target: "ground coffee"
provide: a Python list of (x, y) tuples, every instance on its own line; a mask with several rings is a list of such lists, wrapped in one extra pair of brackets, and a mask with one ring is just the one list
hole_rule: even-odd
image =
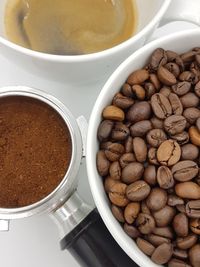
[(60, 115), (49, 106), (41, 101), (26, 97), (6, 97), (0, 99), (0, 208), (15, 208), (30, 205), (44, 198), (56, 188), (63, 178), (68, 168), (70, 162), (72, 146), (70, 134), (68, 128)]

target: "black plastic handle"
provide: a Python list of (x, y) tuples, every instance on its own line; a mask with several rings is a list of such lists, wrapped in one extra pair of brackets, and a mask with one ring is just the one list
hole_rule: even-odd
[(61, 249), (68, 249), (72, 255), (76, 258), (80, 265), (84, 267), (138, 267), (127, 255), (120, 247), (111, 235), (107, 229), (100, 216), (96, 209), (94, 209), (74, 230), (64, 237), (61, 241)]

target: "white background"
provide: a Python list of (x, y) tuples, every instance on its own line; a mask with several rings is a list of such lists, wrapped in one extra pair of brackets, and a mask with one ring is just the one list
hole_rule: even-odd
[[(55, 225), (47, 215), (43, 215), (11, 222), (10, 231), (5, 233), (0, 233), (0, 265), (3, 267), (33, 267), (37, 266), (42, 267), (77, 267), (79, 266), (74, 258), (66, 251), (60, 251), (59, 242), (59, 234)], [(0, 86), (11, 85), (25, 85), (44, 90), (54, 95), (62, 101), (72, 112), (75, 117), (77, 117), (82, 114), (88, 118), (96, 98), (104, 82), (95, 86), (78, 88), (67, 88), (67, 86), (63, 84), (55, 83), (39, 78), (27, 73), (8, 61), (0, 55)], [(80, 180), (78, 189), (83, 198), (90, 203), (93, 204), (92, 198), (89, 187), (86, 174), (85, 166), (84, 163), (81, 167), (79, 175)], [(172, 23), (156, 31), (152, 39), (154, 39), (172, 32), (191, 28), (195, 28), (192, 24), (186, 23)]]

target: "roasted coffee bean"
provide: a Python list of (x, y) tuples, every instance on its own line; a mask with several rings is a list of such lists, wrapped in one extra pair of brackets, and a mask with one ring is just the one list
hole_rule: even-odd
[(195, 86), (194, 90), (196, 95), (199, 97), (200, 97), (200, 81), (198, 81), (198, 82)]
[(170, 243), (170, 239), (168, 239), (168, 238), (153, 234), (150, 234), (144, 237), (152, 244), (156, 247), (164, 243)]
[(181, 204), (177, 205), (176, 204), (176, 208), (180, 213), (184, 213), (185, 215), (186, 212), (185, 205)]
[(184, 204), (184, 200), (175, 195), (168, 195), (168, 199), (167, 203), (168, 205), (173, 207), (177, 205), (183, 205)]
[(145, 95), (145, 89), (140, 85), (137, 84), (132, 86), (132, 90), (134, 94), (135, 97), (139, 100), (144, 100), (145, 98), (146, 93)]
[(160, 188), (153, 188), (150, 193), (146, 201), (146, 203), (149, 209), (153, 211), (157, 211), (165, 207), (165, 206), (167, 202), (167, 195), (166, 191)]
[(113, 143), (109, 141), (105, 142), (107, 141), (100, 143), (100, 150), (104, 150), (108, 148), (108, 146), (112, 144)]
[(163, 86), (160, 90), (160, 92), (158, 93), (162, 94), (168, 98), (171, 92), (171, 91), (170, 87), (166, 86)]
[(113, 143), (109, 145), (105, 150), (105, 154), (108, 160), (111, 161), (118, 161), (121, 156), (124, 152), (124, 146), (121, 144), (117, 143)]
[(144, 121), (140, 121), (133, 124), (130, 129), (131, 135), (131, 136), (136, 137), (141, 137), (145, 135), (146, 135), (146, 133), (152, 129), (152, 125), (150, 121), (148, 120), (142, 120)]
[(164, 166), (160, 166), (158, 169), (157, 174), (157, 181), (160, 187), (164, 189), (168, 189), (173, 187), (174, 185), (174, 179), (171, 171), (168, 167)]
[(200, 110), (194, 107), (190, 107), (192, 108), (188, 108), (184, 110), (183, 115), (186, 119), (188, 123), (189, 122), (191, 125), (195, 123), (196, 121), (200, 116)]
[(148, 157), (149, 163), (156, 165), (159, 165), (159, 163), (157, 159), (157, 149), (153, 147), (151, 147), (150, 149), (149, 147), (148, 153)]
[(185, 144), (189, 142), (189, 135), (186, 131), (182, 131), (184, 132), (171, 136), (172, 139), (176, 140), (179, 145), (181, 145)]
[(172, 86), (172, 88), (173, 92), (179, 96), (182, 96), (186, 94), (190, 91), (191, 87), (191, 83), (186, 81), (182, 81), (184, 82), (179, 82), (176, 84)]
[(157, 48), (152, 54), (150, 58), (149, 68), (154, 71), (158, 70), (159, 66), (165, 65), (167, 62), (167, 56), (165, 50), (161, 48)]
[(156, 174), (156, 169), (154, 165), (148, 165), (145, 169), (144, 171), (143, 178), (149, 185), (155, 185), (157, 183)]
[(110, 163), (106, 156), (104, 151), (103, 150), (99, 150), (101, 151), (98, 151), (97, 156), (96, 163), (97, 161), (97, 169), (99, 173), (101, 176), (105, 176), (108, 175), (109, 171)]
[(154, 116), (154, 117), (151, 118), (151, 121), (153, 128), (158, 129), (163, 129), (164, 128), (163, 124), (164, 124), (163, 120), (159, 119), (158, 118)]
[(154, 227), (153, 234), (154, 234), (158, 236), (165, 237), (169, 239), (173, 239), (174, 236), (172, 228), (168, 227), (156, 227), (155, 229)]
[(127, 223), (129, 224), (133, 224), (138, 215), (140, 211), (140, 204), (137, 202), (132, 202), (128, 204), (125, 208), (124, 213), (124, 217)]
[(159, 227), (165, 227), (169, 225), (173, 219), (176, 213), (175, 209), (171, 207), (166, 205), (165, 207), (158, 211), (154, 212), (153, 211), (153, 216), (156, 222), (156, 225)]
[(152, 261), (156, 263), (157, 264), (164, 264), (168, 262), (172, 256), (173, 251), (172, 246), (172, 244), (170, 243), (164, 243), (162, 244), (155, 249), (151, 257)]
[(157, 158), (160, 163), (160, 164), (164, 165), (171, 166), (177, 163), (179, 160), (181, 156), (181, 149), (179, 145), (176, 141), (172, 140), (166, 140), (160, 145), (157, 151)]
[(199, 105), (199, 98), (193, 93), (190, 92), (186, 94), (180, 98), (180, 100), (184, 108), (185, 110), (185, 108), (196, 107)]
[(191, 182), (183, 182), (175, 185), (175, 189), (176, 193), (180, 198), (193, 199), (195, 200), (200, 199), (200, 185), (199, 187), (196, 183), (189, 181)]
[(191, 267), (191, 265), (189, 265), (185, 262), (181, 260), (173, 258), (168, 262), (168, 267)]
[(190, 248), (194, 245), (195, 245), (198, 240), (198, 239), (197, 235), (193, 234), (189, 234), (187, 237), (179, 238), (176, 239), (176, 246), (180, 249), (186, 250)]
[(165, 119), (164, 124), (164, 128), (166, 132), (170, 135), (175, 135), (180, 133), (185, 129), (186, 125), (186, 121), (185, 117), (178, 115), (173, 115)]
[(126, 119), (129, 121), (134, 123), (140, 121), (144, 120), (148, 120), (150, 118), (151, 114), (151, 108), (150, 104), (146, 101), (142, 101), (137, 103), (136, 103), (130, 107), (126, 115)]
[(125, 83), (122, 87), (121, 92), (124, 96), (132, 98), (130, 97), (133, 97), (132, 87), (127, 83)]
[(123, 223), (125, 222), (124, 213), (122, 209), (122, 208), (119, 207), (115, 205), (112, 205), (111, 208), (112, 212), (114, 216), (119, 222)]
[(125, 96), (120, 93), (118, 93), (114, 96), (113, 101), (113, 105), (118, 107), (122, 109), (126, 109), (133, 105), (134, 104), (134, 100), (130, 97)]
[(131, 136), (129, 136), (125, 141), (124, 145), (125, 149), (125, 153), (131, 153), (133, 151), (132, 144), (132, 140), (133, 140)]
[(160, 144), (166, 140), (167, 140), (167, 136), (163, 130), (161, 129), (154, 129), (150, 130), (146, 136), (147, 142), (153, 147), (157, 147), (155, 148), (159, 147)]
[(127, 83), (131, 85), (135, 85), (136, 84), (140, 85), (141, 84), (149, 78), (149, 74), (147, 70), (143, 69), (139, 69), (141, 70), (137, 70), (130, 74), (127, 80)]
[(141, 212), (146, 214), (151, 215), (151, 212), (147, 205), (145, 200), (144, 199), (141, 203)]
[(189, 258), (191, 263), (193, 267), (199, 267), (200, 265), (200, 244), (197, 244), (193, 246), (189, 251)]
[(167, 97), (162, 94), (158, 93), (155, 93), (151, 98), (151, 104), (153, 111), (157, 118), (164, 119), (172, 115), (172, 108), (170, 103)]
[(155, 247), (150, 243), (144, 239), (143, 239), (139, 237), (140, 238), (137, 238), (136, 242), (137, 246), (141, 249), (142, 252), (149, 256), (151, 256), (153, 253), (155, 249)]
[(106, 192), (109, 193), (113, 185), (116, 185), (114, 184), (121, 182), (119, 180), (115, 180), (113, 179), (109, 176), (108, 175), (105, 179), (104, 183), (104, 187)]
[(115, 141), (122, 141), (126, 139), (130, 134), (130, 131), (128, 127), (124, 124), (120, 122), (117, 122), (112, 130), (111, 134), (111, 138)]
[(200, 133), (196, 127), (192, 126), (191, 128), (190, 126), (189, 133), (190, 141), (195, 145), (200, 146)]
[(139, 237), (141, 235), (139, 231), (135, 226), (127, 224), (126, 222), (124, 225), (124, 230), (131, 238), (135, 239)]
[(99, 125), (97, 134), (98, 138), (99, 141), (101, 142), (107, 140), (107, 139), (110, 135), (113, 127), (114, 126), (114, 122), (110, 120), (103, 120), (100, 125)]
[(186, 205), (186, 213), (188, 217), (193, 218), (200, 218), (200, 200), (195, 200), (197, 201), (189, 201)]
[(178, 249), (177, 248), (173, 248), (173, 256), (177, 258), (182, 260), (186, 260), (188, 258), (188, 254), (187, 251)]
[(118, 161), (114, 161), (116, 162), (112, 162), (109, 169), (109, 173), (111, 178), (116, 180), (120, 180), (121, 176), (121, 169), (120, 165)]
[(194, 233), (198, 235), (200, 235), (200, 219), (198, 218), (194, 218), (190, 220), (190, 230)]
[(181, 55), (181, 59), (182, 59), (184, 63), (188, 63), (189, 61), (189, 63), (195, 59), (196, 52), (194, 51), (191, 51), (184, 53)]
[(129, 164), (136, 161), (136, 159), (133, 153), (126, 153), (122, 155), (119, 160), (121, 168), (124, 168)]
[(164, 66), (167, 70), (173, 74), (176, 78), (180, 75), (180, 68), (179, 67), (176, 63), (170, 62), (165, 65)]
[(179, 213), (174, 217), (173, 222), (173, 228), (176, 233), (177, 236), (182, 237), (186, 237), (188, 234), (189, 230), (188, 219), (186, 215), (182, 213)]
[(127, 198), (132, 201), (141, 201), (143, 200), (149, 195), (150, 191), (150, 186), (144, 181), (142, 179), (131, 184), (127, 187), (126, 194)]
[(172, 167), (172, 173), (174, 177), (177, 181), (185, 182), (191, 180), (196, 176), (197, 176), (198, 172), (198, 166), (194, 161), (188, 160), (183, 160), (185, 161), (180, 161)]
[(104, 119), (118, 121), (123, 121), (125, 117), (124, 111), (121, 109), (113, 105), (109, 105), (111, 106), (108, 106), (104, 109), (102, 114)]
[(150, 215), (142, 213), (139, 213), (139, 214), (136, 221), (136, 225), (141, 233), (144, 234), (148, 234), (152, 233), (152, 232), (155, 227), (155, 222), (154, 218)]
[(196, 127), (200, 133), (200, 116), (196, 121)]
[(135, 137), (133, 140), (133, 150), (136, 158), (138, 162), (145, 162), (147, 157), (147, 146), (145, 142), (142, 138), (138, 137)]
[(153, 84), (157, 92), (160, 88), (161, 86), (161, 84), (156, 74), (152, 73), (153, 74), (150, 74), (149, 78), (151, 83)]
[(179, 76), (179, 80), (182, 81), (187, 81), (193, 84), (196, 84), (198, 82), (198, 78), (193, 72), (189, 71), (186, 71), (182, 72)]
[(113, 204), (120, 207), (125, 207), (129, 202), (129, 201), (126, 196), (126, 193), (127, 185), (123, 183), (117, 183), (113, 185), (110, 189), (109, 196), (110, 200), (112, 203)]
[(172, 107), (172, 113), (175, 115), (182, 115), (183, 111), (183, 107), (181, 102), (179, 98), (176, 94), (172, 93), (170, 93), (168, 97), (169, 100)]
[(146, 94), (146, 98), (149, 100), (152, 96), (152, 95), (156, 93), (156, 90), (154, 85), (150, 82), (146, 82), (144, 86)]
[(133, 163), (129, 163), (126, 167), (125, 166), (122, 170), (121, 178), (124, 183), (129, 184), (130, 184), (138, 180), (142, 177), (144, 171), (144, 167), (141, 163), (137, 162), (131, 162)]
[(162, 66), (161, 65), (158, 69), (157, 73), (158, 77), (159, 80), (165, 85), (170, 86), (176, 84), (177, 82), (175, 75), (172, 73), (166, 68)]
[(184, 160), (196, 160), (198, 158), (199, 154), (199, 148), (196, 146), (192, 144), (186, 144), (182, 146), (181, 149), (182, 153), (181, 154), (181, 158)]
[(184, 69), (184, 65), (183, 61), (179, 55), (173, 51), (168, 50), (166, 51), (168, 62), (174, 62), (179, 66), (181, 71), (185, 70)]

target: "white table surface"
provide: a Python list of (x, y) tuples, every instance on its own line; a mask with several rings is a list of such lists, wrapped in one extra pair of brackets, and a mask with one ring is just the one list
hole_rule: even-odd
[[(43, 215), (30, 218), (13, 221), (11, 223), (9, 232), (0, 233), (0, 266), (5, 267), (68, 267), (77, 267), (79, 266), (75, 259), (66, 251), (61, 251), (59, 245), (59, 234), (56, 226), (47, 215)], [(8, 61), (0, 55), (0, 86), (11, 85), (25, 85), (44, 90), (54, 95), (62, 101), (72, 112), (75, 117), (77, 117), (82, 114), (87, 118), (89, 118), (90, 112), (97, 96), (104, 82), (91, 88), (80, 88), (76, 90), (69, 88), (62, 84), (52, 82), (38, 78), (24, 71)], [(93, 204), (93, 202), (87, 179), (85, 166), (84, 163), (81, 167), (79, 176), (80, 180), (78, 189), (82, 197), (89, 203)], [(197, 27), (191, 24), (180, 22), (172, 23), (156, 31), (152, 39), (154, 39), (172, 32)], [(77, 101), (75, 106), (74, 103), (75, 99)], [(79, 106), (79, 110), (75, 108)]]

